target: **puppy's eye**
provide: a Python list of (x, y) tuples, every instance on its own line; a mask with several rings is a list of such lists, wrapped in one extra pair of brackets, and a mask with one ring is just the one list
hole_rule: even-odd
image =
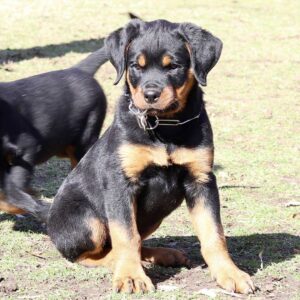
[(140, 65), (136, 63), (132, 63), (130, 66), (132, 69), (139, 70), (142, 68)]
[(165, 67), (170, 70), (175, 70), (181, 67), (180, 66), (180, 65), (172, 63), (167, 66)]

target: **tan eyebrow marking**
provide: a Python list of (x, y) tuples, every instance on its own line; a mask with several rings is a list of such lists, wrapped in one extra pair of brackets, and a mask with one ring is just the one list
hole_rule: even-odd
[(171, 64), (172, 60), (172, 58), (168, 55), (164, 55), (162, 59), (162, 65), (165, 67), (169, 66)]
[(145, 55), (143, 54), (139, 55), (139, 56), (137, 61), (139, 66), (141, 67), (145, 67), (147, 62), (146, 59)]

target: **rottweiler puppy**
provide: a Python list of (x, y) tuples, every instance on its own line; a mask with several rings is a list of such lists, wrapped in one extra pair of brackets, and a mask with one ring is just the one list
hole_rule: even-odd
[(53, 156), (69, 157), (73, 168), (98, 138), (104, 120), (106, 109), (106, 98), (100, 86), (93, 76), (100, 66), (108, 60), (105, 51), (101, 49), (88, 57), (78, 64), (68, 69), (46, 73), (12, 82), (0, 83), (0, 209), (8, 213), (23, 213), (20, 209), (9, 204), (14, 189), (30, 190), (30, 181), (36, 165), (46, 161)]
[(114, 32), (107, 38), (105, 44), (111, 60), (117, 71), (117, 84), (125, 72), (126, 82), (124, 92), (119, 101), (113, 123), (68, 176), (60, 188), (48, 213), (43, 205), (35, 205), (31, 212), (37, 216), (45, 215), (49, 234), (57, 248), (67, 260), (88, 266), (109, 265), (113, 270), (113, 289), (118, 292), (142, 292), (151, 291), (155, 288), (143, 269), (142, 260), (165, 266), (189, 265), (189, 261), (183, 253), (175, 249), (143, 247), (142, 241), (159, 227), (164, 218), (182, 204), (184, 198), (189, 210), (192, 222), (201, 243), (201, 251), (213, 277), (222, 288), (241, 293), (251, 293), (255, 290), (250, 276), (235, 265), (228, 252), (220, 216), (220, 205), (216, 179), (213, 173), (213, 159), (214, 153), (212, 129), (203, 103), (203, 93), (197, 84), (206, 85), (208, 73), (218, 61), (222, 48), (222, 42), (206, 30), (189, 23), (173, 23), (163, 20), (144, 22), (140, 20), (132, 20), (127, 26)]

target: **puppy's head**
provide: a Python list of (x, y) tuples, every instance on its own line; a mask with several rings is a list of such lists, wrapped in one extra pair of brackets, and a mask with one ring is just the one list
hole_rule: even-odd
[(125, 27), (112, 33), (106, 40), (106, 46), (112, 63), (117, 71), (117, 78), (115, 84), (119, 82), (125, 71), (126, 75), (126, 82), (130, 90), (132, 99), (135, 106), (142, 110), (148, 110), (148, 114), (155, 114), (159, 115), (175, 113), (184, 109), (190, 90), (197, 82), (202, 85), (206, 85), (206, 80), (208, 72), (212, 69), (217, 62), (220, 56), (222, 47), (222, 42), (211, 34), (197, 26), (189, 23), (171, 23), (163, 20), (159, 20), (151, 22), (144, 22), (138, 19), (130, 21)]

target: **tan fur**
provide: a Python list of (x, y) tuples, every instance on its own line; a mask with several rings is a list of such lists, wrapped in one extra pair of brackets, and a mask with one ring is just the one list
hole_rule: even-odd
[(180, 112), (181, 111), (185, 108), (190, 91), (194, 85), (196, 81), (192, 69), (190, 69), (187, 74), (187, 78), (183, 85), (175, 89), (176, 88), (170, 87), (171, 90), (173, 90), (169, 92), (169, 95), (172, 95), (172, 101), (169, 101), (169, 104), (174, 101), (175, 97), (177, 100), (178, 106), (174, 110), (161, 113), (160, 114), (161, 117), (170, 118), (176, 113)]
[(224, 234), (223, 228), (221, 223), (217, 223), (211, 211), (205, 206), (205, 199), (198, 199), (195, 206), (190, 211), (192, 222), (193, 224), (201, 244), (201, 251), (204, 259), (208, 265), (212, 276), (222, 288), (232, 291), (243, 293), (247, 293), (253, 289), (254, 291), (254, 287), (249, 275), (239, 269), (234, 263), (229, 255)]
[(191, 174), (195, 177), (198, 182), (203, 183), (207, 182), (209, 178), (208, 173), (212, 171), (213, 161), (213, 148), (198, 148), (194, 149), (186, 148), (177, 148), (170, 156), (172, 162), (178, 165), (182, 165), (187, 167)]
[(147, 104), (145, 101), (144, 94), (142, 90), (139, 86), (135, 88), (133, 86), (130, 80), (129, 73), (127, 70), (126, 75), (126, 80), (129, 86), (129, 87), (132, 97), (134, 104), (136, 107), (143, 110)]
[(191, 264), (190, 263), (186, 256), (180, 251), (175, 249), (167, 248), (163, 248), (159, 247), (155, 248), (146, 247), (142, 247), (141, 255), (143, 261), (149, 262), (153, 264), (161, 265), (167, 267), (185, 266), (189, 266)]
[(202, 253), (207, 263), (215, 259), (212, 255), (215, 253), (222, 253), (228, 256), (228, 253), (226, 244), (222, 225), (217, 223), (214, 219), (211, 211), (205, 207), (205, 199), (197, 199), (194, 207), (190, 211), (191, 219), (194, 227), (199, 238), (201, 242), (201, 247)]
[(62, 152), (57, 154), (58, 157), (65, 158), (69, 158), (70, 160), (71, 165), (72, 169), (75, 168), (78, 163), (78, 161), (75, 156), (75, 147), (72, 145), (68, 145)]
[(144, 67), (145, 67), (147, 63), (146, 58), (144, 54), (140, 54), (137, 61), (139, 66), (143, 68)]
[(192, 69), (189, 69), (187, 73), (187, 78), (183, 85), (175, 90), (176, 97), (179, 101), (179, 107), (178, 111), (180, 111), (185, 107), (189, 93), (196, 81)]
[(155, 165), (163, 167), (167, 167), (171, 164), (175, 164), (187, 167), (191, 174), (195, 177), (198, 182), (204, 183), (208, 181), (208, 173), (211, 171), (213, 163), (213, 150), (210, 148), (202, 148), (190, 149), (181, 147), (177, 149), (169, 155), (164, 147), (155, 147), (133, 144), (123, 144), (119, 150), (119, 154), (121, 161), (122, 168), (128, 178), (132, 181), (137, 181), (141, 172), (151, 165)]
[[(145, 101), (144, 93), (140, 86), (134, 88), (130, 80), (129, 73), (128, 71), (126, 74), (126, 78), (132, 97), (133, 102), (136, 107), (142, 110), (145, 110), (150, 108), (149, 104)], [(174, 89), (168, 86), (163, 89), (158, 101), (150, 106), (154, 109), (162, 110), (168, 107), (174, 100)]]
[(132, 181), (137, 181), (139, 176), (142, 171), (152, 164), (160, 166), (168, 166), (168, 156), (165, 148), (161, 147), (152, 147), (143, 145), (127, 144), (123, 144), (119, 149), (119, 155), (121, 162), (122, 168), (128, 178)]
[(6, 198), (4, 194), (0, 192), (0, 211), (3, 211), (9, 214), (24, 214), (27, 213), (23, 210), (6, 202)]
[(135, 201), (133, 201), (132, 210), (131, 224), (130, 228), (126, 227), (122, 224), (117, 222), (109, 222), (109, 226), (113, 252), (114, 253), (115, 263), (113, 279), (113, 288), (115, 291), (134, 292), (149, 291), (155, 289), (149, 277), (145, 273), (142, 267), (141, 260), (141, 238), (138, 232), (136, 221), (136, 208)]
[[(102, 250), (103, 252), (103, 246), (107, 237), (107, 230), (104, 224), (102, 224), (98, 218), (92, 218), (86, 221), (87, 225), (90, 229), (91, 230), (91, 234), (90, 238), (92, 241), (94, 245), (94, 249), (86, 252), (81, 255), (80, 256), (77, 260), (77, 262), (87, 266), (95, 266), (99, 264), (99, 260), (103, 257)], [(94, 264), (93, 261), (97, 261)]]
[(168, 55), (164, 55), (162, 59), (162, 66), (166, 67), (170, 65), (172, 61), (171, 57)]

